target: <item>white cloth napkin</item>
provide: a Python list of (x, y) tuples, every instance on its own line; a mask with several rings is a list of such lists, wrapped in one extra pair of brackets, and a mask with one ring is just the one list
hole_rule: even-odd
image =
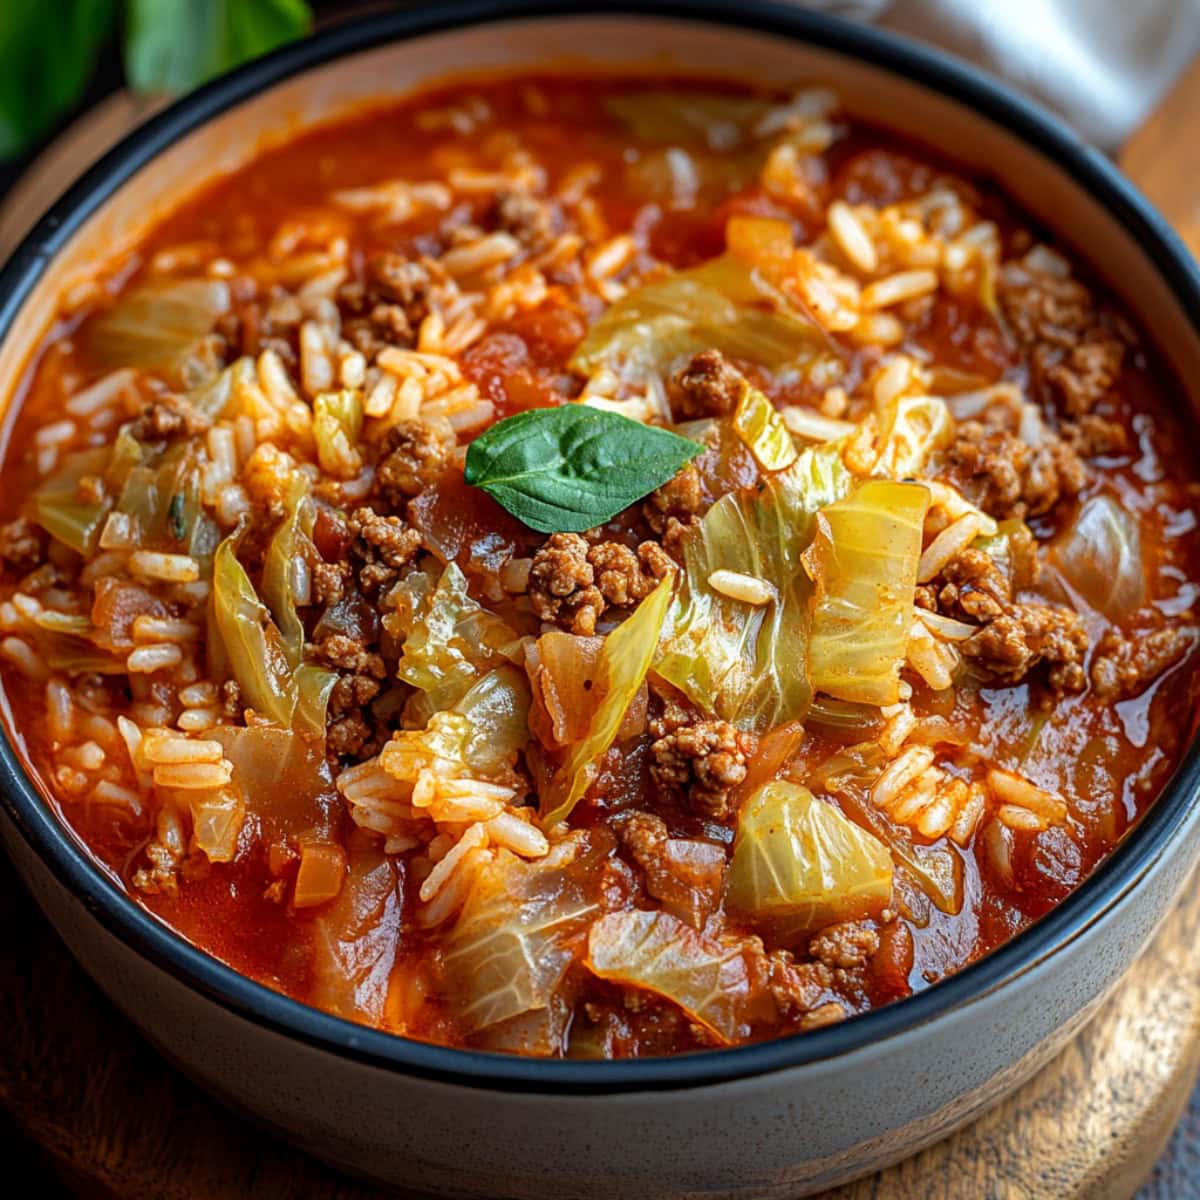
[(984, 67), (1065, 117), (1083, 136), (1109, 152), (1117, 150), (1200, 51), (1200, 0), (799, 0), (808, 6), (871, 22), (942, 47)]

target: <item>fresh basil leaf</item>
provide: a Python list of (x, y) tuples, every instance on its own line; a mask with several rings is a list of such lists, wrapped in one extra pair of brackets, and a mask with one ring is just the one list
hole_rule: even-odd
[(578, 403), (558, 407), (529, 410), (501, 421), (469, 445), (465, 463), (466, 483), (482, 488), (520, 521), (541, 532), (582, 532), (608, 520), (667, 481), (704, 449), (701, 445), (663, 429), (645, 425), (615, 413)]
[(138, 91), (182, 93), (240, 64), (306, 33), (311, 23), (311, 10), (305, 0), (127, 0), (124, 52), (126, 76), (131, 86)]
[(54, 122), (80, 98), (90, 79), (100, 50), (112, 28), (114, 17), (113, 0), (59, 0), (51, 6), (43, 0), (0, 0), (0, 139), (0, 159), (16, 156), (35, 142)]

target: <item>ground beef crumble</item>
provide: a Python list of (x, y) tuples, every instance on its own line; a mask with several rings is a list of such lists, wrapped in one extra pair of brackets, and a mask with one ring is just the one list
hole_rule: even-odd
[(1042, 444), (1031, 446), (1012, 433), (969, 420), (958, 425), (955, 441), (948, 452), (949, 476), (972, 502), (989, 514), (1001, 519), (1041, 514), (1049, 511), (1062, 499), (1078, 495), (1088, 481), (1087, 469), (1072, 446), (1057, 436), (1048, 433)]
[(389, 430), (382, 444), (375, 479), (376, 491), (389, 507), (396, 510), (402, 509), (408, 500), (430, 484), (445, 466), (448, 452), (452, 445), (452, 438), (444, 435), (431, 425), (420, 420), (402, 420)]
[(141, 414), (129, 427), (130, 434), (140, 442), (151, 442), (195, 437), (206, 432), (211, 427), (212, 421), (181, 397), (166, 395), (145, 406)]
[(376, 596), (387, 590), (399, 578), (402, 571), (414, 558), (420, 549), (421, 541), (420, 534), (408, 526), (402, 518), (394, 515), (382, 516), (367, 506), (356, 508), (349, 518), (349, 529), (355, 539), (352, 548), (353, 555), (361, 564), (357, 571), (358, 585), (365, 596)]
[(429, 311), (429, 296), (438, 267), (428, 260), (410, 258), (390, 250), (373, 256), (367, 262), (364, 281), (347, 283), (339, 290), (338, 300), (348, 315), (343, 331), (345, 338), (371, 361), (386, 346), (411, 347), (415, 342), (419, 325)]
[(688, 463), (677, 475), (654, 491), (642, 504), (642, 514), (652, 531), (659, 536), (663, 548), (677, 560), (681, 560), (683, 540), (707, 507), (706, 500), (699, 472), (694, 464)]
[(847, 922), (827, 927), (813, 937), (809, 945), (809, 953), (817, 960), (836, 970), (845, 970), (864, 967), (879, 948), (880, 940), (878, 932), (870, 926), (859, 922)]
[(1173, 627), (1127, 635), (1116, 629), (1108, 629), (1098, 642), (1091, 668), (1092, 687), (1098, 696), (1106, 700), (1115, 700), (1139, 694), (1165, 671), (1179, 662), (1196, 644), (1199, 630)]
[(957, 645), (965, 658), (989, 677), (1012, 685), (1026, 678), (1035, 668), (1044, 667), (1047, 684), (1056, 693), (1081, 692), (1087, 681), (1084, 665), (1089, 640), (1080, 616), (1068, 608), (1037, 602), (1019, 603), (1013, 599), (1011, 584), (990, 555), (969, 547), (953, 560), (932, 583), (917, 589), (917, 605), (978, 626), (979, 630)]
[(619, 542), (602, 542), (592, 545), (580, 534), (558, 533), (552, 535), (534, 556), (529, 576), (528, 592), (535, 615), (541, 620), (557, 624), (573, 634), (593, 635), (598, 621), (608, 607), (623, 608), (632, 606), (645, 597), (673, 566), (672, 560), (656, 542), (643, 542), (635, 551)]
[(673, 406), (675, 417), (685, 419), (726, 416), (732, 413), (738, 402), (746, 385), (746, 380), (725, 358), (718, 350), (710, 349), (698, 353), (677, 375), (675, 379), (679, 394)]
[(317, 657), (338, 671), (338, 677), (330, 693), (328, 705), (327, 751), (334, 756), (363, 755), (375, 752), (378, 740), (364, 710), (380, 693), (387, 675), (386, 664), (381, 656), (367, 647), (362, 640), (342, 634), (331, 634), (312, 647)]
[(23, 572), (32, 570), (45, 559), (48, 542), (47, 535), (37, 526), (27, 519), (22, 517), (0, 526), (0, 560), (16, 571)]
[(678, 790), (690, 806), (702, 815), (723, 821), (731, 815), (732, 792), (746, 779), (748, 754), (753, 750), (749, 737), (724, 720), (698, 718), (676, 703), (668, 701), (660, 715), (650, 721), (650, 730), (655, 739), (651, 747), (651, 775), (657, 786)]
[(1087, 288), (1075, 279), (1029, 270), (1024, 264), (1013, 264), (1014, 269), (1007, 271), (998, 295), (1009, 327), (1026, 350), (1034, 376), (1046, 399), (1057, 403), (1066, 414), (1076, 416), (1089, 412), (1111, 390), (1121, 371), (1125, 352), (1124, 342), (1104, 323)]
[(535, 253), (548, 247), (563, 224), (560, 210), (553, 202), (536, 197), (527, 190), (515, 188), (502, 190), (497, 193), (493, 214), (493, 223), (498, 230), (511, 234), (524, 248)]

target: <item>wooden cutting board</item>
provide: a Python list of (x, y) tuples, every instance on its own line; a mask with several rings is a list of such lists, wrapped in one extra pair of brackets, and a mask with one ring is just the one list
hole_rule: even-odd
[[(35, 1148), (43, 1164), (72, 1195), (123, 1200), (240, 1200), (248, 1195), (326, 1200), (371, 1200), (384, 1194), (334, 1173), (227, 1113), (161, 1060), (88, 980), (11, 877), (0, 874), (0, 1112)], [(960, 1200), (964, 1197), (1030, 1200), (1112, 1200), (1133, 1195), (1159, 1158), (1195, 1083), (1200, 1057), (1200, 894), (1189, 891), (1144, 955), (1084, 1032), (1033, 1080), (976, 1124), (894, 1168), (831, 1193), (825, 1200)], [(1131, 143), (1121, 161), (1200, 253), (1200, 187), (1182, 149), (1200, 115), (1200, 62)], [(99, 152), (149, 112), (146, 103), (119, 94), (90, 112), (40, 159), (0, 209), (0, 258), (40, 212)]]

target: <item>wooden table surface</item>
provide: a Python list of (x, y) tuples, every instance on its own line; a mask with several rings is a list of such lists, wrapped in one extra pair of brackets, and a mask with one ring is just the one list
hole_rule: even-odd
[[(0, 1111), (12, 1127), (0, 1133), (0, 1151), (28, 1143), (44, 1174), (39, 1196), (67, 1195), (125, 1200), (232, 1200), (247, 1197), (371, 1200), (382, 1193), (338, 1176), (224, 1111), (159, 1058), (82, 973), (14, 880), (0, 872)], [(1021, 1200), (1116, 1200), (1142, 1190), (1144, 1200), (1172, 1200), (1200, 1194), (1200, 1105), (1194, 1104), (1177, 1130), (1200, 1064), (1200, 893), (1191, 887), (1149, 948), (1084, 1032), (1038, 1076), (976, 1124), (895, 1168), (830, 1193), (826, 1200), (958, 1200), (969, 1197)], [(1200, 109), (1199, 64), (1129, 146), (1121, 163), (1200, 250), (1200, 187), (1177, 151)], [(0, 252), (83, 164), (145, 112), (145, 106), (120, 95), (91, 113), (84, 128), (74, 127), (15, 189), (0, 217)], [(1160, 1157), (1174, 1130), (1171, 1155)]]

